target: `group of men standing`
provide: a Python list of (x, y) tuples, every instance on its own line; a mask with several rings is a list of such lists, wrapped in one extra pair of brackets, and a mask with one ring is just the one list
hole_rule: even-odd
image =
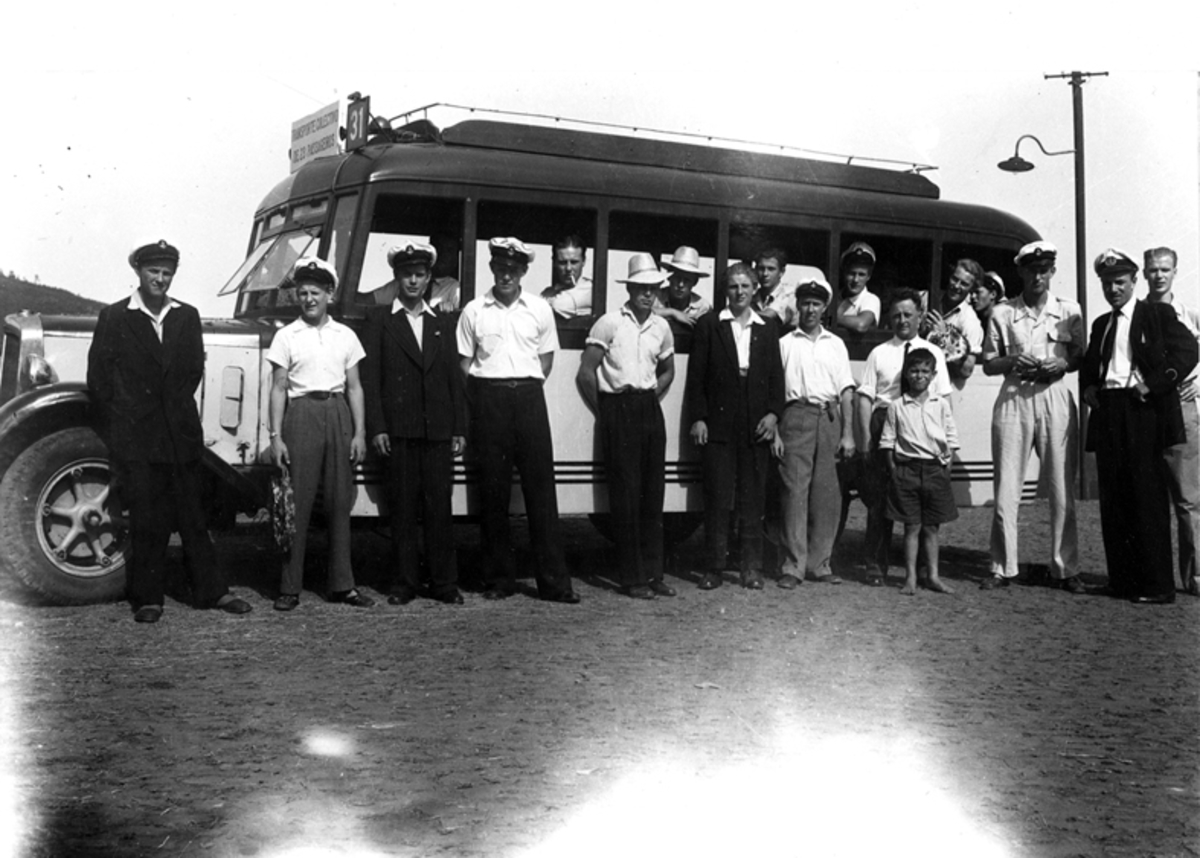
[[(871, 583), (886, 574), (894, 497), (884, 498), (886, 478), (914, 447), (879, 445), (885, 423), (900, 401), (913, 349), (926, 369), (913, 368), (921, 406), (949, 392), (942, 351), (918, 337), (919, 299), (906, 289), (893, 296), (885, 315), (895, 337), (872, 351), (860, 384), (855, 384), (843, 340), (822, 326), (833, 292), (818, 271), (778, 296), (755, 268), (736, 262), (721, 277), (725, 307), (697, 314), (691, 288), (703, 276), (695, 249), (682, 246), (663, 266), (649, 253), (630, 256), (626, 303), (597, 319), (588, 334), (576, 384), (597, 417), (623, 592), (642, 600), (676, 593), (663, 579), (664, 418), (659, 403), (675, 377), (673, 317), (695, 329), (684, 400), (690, 440), (702, 450), (707, 561), (700, 588), (720, 587), (734, 527), (740, 542), (740, 583), (751, 590), (763, 587), (764, 529), (778, 552), (779, 587), (793, 588), (806, 578), (839, 584), (829, 565), (837, 525), (839, 460), (887, 455), (862, 488), (870, 512), (865, 556)], [(546, 299), (521, 287), (535, 251), (516, 237), (489, 241), (493, 287), (467, 304), (457, 321), (426, 303), (438, 251), (428, 243), (410, 242), (387, 252), (396, 285), (393, 301), (370, 308), (362, 341), (328, 314), (338, 275), (317, 257), (297, 259), (288, 280), (297, 290), (300, 317), (278, 333), (267, 356), (274, 368), (269, 425), (273, 457), (291, 476), (297, 528), (274, 608), (289, 611), (299, 604), (308, 517), (322, 485), (330, 524), (330, 599), (363, 608), (373, 601), (356, 589), (348, 560), (352, 467), (372, 448), (386, 463), (392, 542), (390, 604), (407, 604), (423, 591), (421, 542), (431, 598), (460, 605), (451, 519), (453, 464), (471, 438), (479, 470), (485, 599), (503, 599), (517, 590), (508, 514), (513, 467), (519, 472), (536, 563), (537, 593), (545, 600), (576, 604), (560, 541), (550, 425), (543, 389), (558, 347), (554, 300), (578, 285), (586, 252), (576, 238), (555, 248), (562, 274)], [(1040, 240), (1016, 254), (1022, 294), (993, 306), (978, 359), (986, 375), (1004, 376), (991, 425), (996, 497), (987, 590), (1007, 586), (1018, 574), (1017, 513), (1029, 453), (1036, 449), (1050, 497), (1050, 578), (1064, 590), (1081, 593), (1074, 501), (1079, 416), (1066, 377), (1078, 369), (1091, 415), (1086, 444), (1097, 454), (1104, 539), (1112, 594), (1142, 603), (1174, 600), (1168, 497), (1179, 518), (1180, 569), (1186, 591), (1200, 596), (1196, 552), (1200, 539), (1200, 434), (1196, 372), (1200, 315), (1182, 305), (1172, 291), (1177, 256), (1165, 247), (1145, 252), (1148, 300), (1133, 299), (1138, 266), (1127, 254), (1110, 248), (1094, 264), (1113, 312), (1094, 320), (1087, 350), (1079, 305), (1049, 292), (1058, 251)], [(205, 530), (198, 471), (203, 438), (192, 400), (204, 368), (197, 311), (166, 296), (180, 253), (163, 241), (133, 251), (138, 290), (102, 311), (89, 357), (88, 378), (130, 517), (129, 597), (139, 623), (162, 616), (162, 565), (171, 529), (183, 536), (196, 604), (244, 614), (251, 605), (229, 593)], [(842, 260), (859, 285), (836, 310), (839, 323), (870, 327), (884, 311), (865, 289), (875, 253), (860, 242)], [(982, 276), (963, 262), (960, 302)], [(948, 473), (946, 437), (936, 432), (933, 456)], [(777, 475), (780, 506), (772, 512), (767, 485)]]

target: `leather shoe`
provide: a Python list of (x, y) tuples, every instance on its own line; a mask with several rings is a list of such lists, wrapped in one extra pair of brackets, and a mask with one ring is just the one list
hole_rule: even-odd
[(777, 586), (782, 589), (791, 590), (800, 586), (802, 580), (796, 576), (788, 573), (783, 573), (777, 581)]
[(500, 587), (489, 587), (482, 593), (483, 599), (491, 601), (496, 601), (506, 599), (512, 595), (512, 591), (508, 589)]
[(762, 590), (764, 585), (763, 579), (761, 573), (756, 570), (752, 570), (747, 572), (742, 573), (741, 580), (742, 586), (747, 589), (754, 590)]
[(162, 615), (164, 609), (160, 606), (154, 605), (147, 605), (138, 609), (134, 614), (133, 618), (136, 623), (154, 623), (158, 622)]
[(334, 603), (345, 604), (353, 607), (362, 608), (367, 608), (372, 607), (375, 603), (373, 599), (363, 594), (356, 589), (352, 589), (344, 592), (330, 594), (329, 601)]
[(723, 585), (723, 577), (717, 572), (708, 572), (703, 575), (699, 584), (699, 589), (706, 590), (713, 590)]
[(1191, 596), (1200, 597), (1200, 577), (1189, 582), (1185, 588), (1185, 592)]
[(820, 575), (815, 575), (811, 577), (811, 580), (817, 583), (836, 585), (843, 583), (843, 580), (838, 575), (831, 573)]
[(456, 588), (438, 592), (433, 594), (432, 598), (444, 604), (461, 605), (465, 602), (460, 592)]
[(1173, 592), (1172, 594), (1141, 595), (1132, 597), (1130, 601), (1136, 604), (1171, 604), (1175, 601)]
[(253, 609), (251, 604), (245, 600), (230, 593), (227, 593), (219, 599), (212, 607), (230, 614), (238, 615), (251, 612)]
[(388, 605), (399, 606), (405, 605), (415, 600), (416, 594), (410, 591), (398, 591), (390, 593), (387, 599)]
[(642, 600), (652, 600), (656, 598), (654, 593), (649, 586), (641, 585), (631, 586), (625, 588), (625, 594), (631, 598)]
[(672, 597), (676, 595), (676, 590), (664, 582), (660, 579), (653, 579), (648, 582), (649, 589), (656, 595), (667, 597)]
[(300, 598), (298, 594), (281, 594), (275, 600), (273, 604), (274, 611), (290, 611), (299, 606)]
[(991, 590), (995, 589), (1006, 588), (1010, 586), (1010, 580), (1006, 577), (995, 575), (982, 581), (978, 587), (982, 590)]
[(1079, 577), (1077, 575), (1061, 580), (1058, 584), (1058, 588), (1075, 595), (1084, 594), (1088, 592), (1088, 588)]
[(566, 590), (547, 594), (541, 596), (542, 600), (556, 603), (567, 604), (578, 604), (581, 598), (572, 590)]

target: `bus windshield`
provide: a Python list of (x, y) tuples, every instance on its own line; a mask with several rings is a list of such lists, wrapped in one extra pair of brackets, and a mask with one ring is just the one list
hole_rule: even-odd
[(219, 294), (239, 293), (236, 317), (259, 315), (274, 308), (291, 307), (295, 304), (293, 289), (280, 288), (295, 261), (310, 250), (315, 252), (319, 234), (318, 228), (281, 233), (260, 243), (234, 274)]

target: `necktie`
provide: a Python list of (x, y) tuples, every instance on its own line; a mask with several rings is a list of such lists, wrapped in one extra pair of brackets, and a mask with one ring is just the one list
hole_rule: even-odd
[(1107, 375), (1108, 368), (1111, 362), (1114, 346), (1116, 328), (1118, 319), (1122, 313), (1118, 310), (1114, 310), (1110, 316), (1110, 320), (1107, 327), (1102, 341), (1100, 354), (1101, 358), (1101, 368), (1100, 379), (1102, 383)]

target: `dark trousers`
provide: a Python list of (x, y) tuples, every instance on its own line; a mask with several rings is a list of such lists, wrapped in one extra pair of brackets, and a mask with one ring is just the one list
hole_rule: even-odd
[(740, 541), (740, 571), (757, 571), (762, 569), (764, 517), (769, 456), (768, 445), (756, 442), (748, 428), (750, 422), (747, 414), (746, 379), (742, 378), (736, 390), (733, 412), (738, 416), (736, 425), (742, 429), (727, 443), (708, 441), (702, 450), (705, 514), (704, 525), (708, 569), (721, 572), (727, 565), (731, 518), (737, 518)]
[(456, 590), (457, 570), (452, 525), (453, 455), (450, 441), (392, 437), (388, 461), (389, 491), (389, 517), (392, 534), (392, 574), (391, 589), (393, 593), (415, 595), (420, 585), (420, 537), (422, 525), (432, 593), (436, 596)]
[(1110, 585), (1115, 594), (1123, 596), (1174, 596), (1174, 578), (1171, 546), (1169, 489), (1158, 439), (1158, 413), (1153, 403), (1140, 402), (1129, 390), (1100, 391), (1100, 407), (1091, 412), (1097, 461), (1101, 521)]
[(329, 536), (329, 591), (337, 593), (352, 590), (354, 585), (351, 563), (351, 510), (353, 502), (353, 467), (350, 461), (350, 444), (353, 432), (349, 407), (343, 396), (336, 395), (325, 399), (302, 397), (289, 400), (282, 428), (283, 439), (288, 448), (289, 471), (293, 486), (295, 509), (295, 532), (289, 559), (284, 570), (280, 591), (284, 594), (299, 594), (302, 588), (309, 522), (318, 491), (322, 488)]
[(655, 391), (638, 391), (616, 394), (599, 394), (599, 428), (609, 491), (609, 505), (614, 539), (617, 545), (621, 582), (625, 587), (642, 586), (652, 580), (661, 580), (663, 573), (663, 507), (665, 487), (665, 456), (666, 436), (664, 419)]
[(886, 418), (887, 409), (879, 408), (872, 412), (870, 422), (870, 452), (864, 462), (860, 492), (867, 508), (867, 524), (863, 552), (863, 561), (871, 571), (886, 575), (888, 567), (893, 525), (886, 512), (889, 478), (885, 451), (878, 450), (878, 445)]
[(227, 581), (217, 562), (215, 551), (207, 530), (202, 498), (201, 465), (199, 459), (185, 463), (121, 462), (119, 466), (121, 496), (128, 506), (131, 544), (127, 573), (127, 596), (134, 610), (149, 605), (161, 606), (164, 601), (164, 564), (170, 536), (174, 530), (180, 534), (190, 579), (193, 602), (197, 607), (209, 607), (228, 592)]
[(480, 476), (481, 526), (485, 582), (490, 588), (515, 589), (515, 561), (512, 554), (509, 513), (514, 465), (518, 469), (535, 557), (539, 595), (549, 597), (570, 591), (571, 583), (565, 569), (558, 531), (558, 515), (552, 442), (547, 411), (541, 383), (527, 379), (499, 382), (472, 377), (469, 386), (472, 408), (472, 440)]

